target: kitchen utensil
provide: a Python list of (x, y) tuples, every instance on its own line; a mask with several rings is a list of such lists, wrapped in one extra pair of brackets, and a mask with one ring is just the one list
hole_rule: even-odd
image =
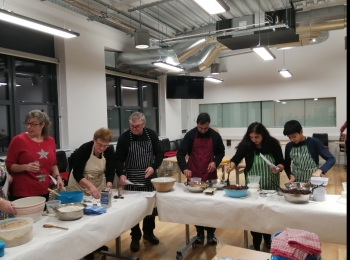
[(68, 230), (68, 228), (57, 226), (50, 224), (44, 224), (43, 227), (46, 228), (57, 228), (61, 229)]
[(275, 165), (271, 162), (263, 155), (260, 153), (260, 157), (270, 166), (278, 170), (280, 170), (280, 168)]
[(58, 218), (58, 219), (66, 221), (67, 220), (74, 220), (78, 219), (82, 217), (84, 213), (84, 209), (87, 205), (83, 203), (66, 203), (68, 204), (63, 204), (55, 208), (54, 209)]
[(54, 194), (58, 196), (62, 196), (60, 194), (53, 190), (49, 188), (48, 187), (48, 191), (49, 191)]
[(277, 183), (272, 180), (271, 180), (274, 185), (278, 188), (278, 190), (284, 193), (285, 192)]
[(311, 190), (312, 186), (311, 183), (309, 186), (308, 183), (300, 182), (295, 182), (291, 183), (289, 182), (284, 184), (285, 186), (288, 190), (291, 189), (307, 190)]
[[(311, 192), (307, 194), (299, 194), (283, 193), (283, 195), (286, 201), (293, 203), (301, 204), (302, 203), (308, 203), (309, 201), (310, 196)], [(306, 190), (305, 192), (307, 192)]]
[(229, 186), (230, 186), (230, 182), (229, 178), (230, 176), (230, 172), (228, 172), (227, 176), (226, 185)]
[(235, 198), (240, 198), (246, 196), (248, 191), (248, 188), (244, 186), (235, 184), (235, 185), (226, 186), (225, 185), (224, 190), (227, 196)]

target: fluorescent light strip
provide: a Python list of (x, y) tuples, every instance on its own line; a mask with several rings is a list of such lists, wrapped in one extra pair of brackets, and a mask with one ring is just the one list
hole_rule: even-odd
[(288, 69), (283, 69), (278, 71), (282, 76), (286, 78), (291, 77), (292, 77), (292, 74), (290, 73)]
[(161, 61), (155, 61), (157, 62), (152, 62), (153, 65), (163, 68), (173, 71), (178, 72), (185, 70), (182, 67), (174, 65)]
[(0, 20), (1, 20), (22, 26), (39, 31), (47, 33), (66, 38), (71, 38), (79, 36), (80, 34), (67, 29), (65, 29), (58, 27), (39, 21), (23, 16), (16, 14), (13, 13), (13, 12), (0, 9)]
[(276, 58), (274, 54), (266, 47), (262, 46), (260, 46), (252, 48), (253, 51), (259, 55), (262, 59), (267, 60), (272, 60)]
[(222, 13), (230, 10), (229, 6), (226, 5), (223, 1), (219, 0), (195, 0), (195, 2), (203, 8), (207, 13), (212, 14)]
[(139, 88), (135, 87), (122, 86), (123, 90), (124, 89), (137, 90)]
[(215, 83), (219, 83), (224, 82), (222, 81), (224, 80), (213, 77), (209, 76), (205, 78), (207, 80)]

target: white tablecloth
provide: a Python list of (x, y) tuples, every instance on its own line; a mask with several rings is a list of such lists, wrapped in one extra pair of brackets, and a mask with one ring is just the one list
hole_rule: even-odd
[(346, 205), (335, 202), (341, 195), (327, 195), (327, 200), (324, 202), (317, 202), (311, 201), (305, 204), (295, 204), (285, 201), (283, 196), (279, 196), (275, 194), (270, 195), (266, 198), (255, 198), (248, 196), (242, 199), (228, 197), (223, 190), (219, 190), (213, 195), (207, 195), (203, 193), (192, 193), (187, 190), (184, 184), (180, 183), (175, 183), (174, 188), (171, 192), (156, 194), (156, 202), (160, 221), (207, 226), (219, 228), (236, 229), (254, 231), (271, 234), (290, 228), (300, 229), (312, 232), (318, 235), (321, 241), (340, 244), (346, 244)]
[[(29, 260), (33, 259), (38, 260), (56, 259), (75, 260), (80, 259), (106, 243), (116, 238), (129, 229), (141, 221), (146, 215), (150, 215), (155, 205), (155, 197), (130, 196), (124, 195), (124, 199), (113, 199), (111, 207), (107, 209), (106, 213), (99, 215), (85, 215), (80, 219), (72, 221), (61, 221), (54, 217), (42, 216), (40, 220), (33, 225), (33, 239), (28, 243), (15, 247), (9, 248), (5, 248), (5, 254), (2, 260)], [(68, 228), (68, 230), (64, 230), (53, 228), (43, 228), (42, 226), (47, 223)], [(116, 191), (112, 191), (116, 195)]]

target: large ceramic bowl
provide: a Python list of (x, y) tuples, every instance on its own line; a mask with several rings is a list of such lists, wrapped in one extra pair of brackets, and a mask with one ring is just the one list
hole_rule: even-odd
[(13, 201), (14, 207), (13, 207), (16, 211), (16, 217), (28, 217), (34, 220), (33, 221), (33, 222), (37, 222), (40, 218), (45, 207), (45, 203), (46, 199), (44, 197), (38, 196), (32, 196), (34, 197), (29, 197), (18, 199)]
[(171, 191), (173, 187), (176, 180), (175, 178), (167, 177), (159, 177), (157, 178), (151, 179), (151, 181), (153, 185), (157, 192), (167, 192)]
[(236, 185), (229, 185), (231, 186), (226, 186), (225, 185), (224, 190), (227, 196), (235, 198), (239, 198), (243, 197), (247, 195), (248, 188), (246, 186)]
[(60, 200), (61, 202), (61, 204), (74, 203), (81, 203), (83, 200), (83, 191), (77, 190), (75, 191), (65, 191), (59, 192), (60, 196), (57, 195), (56, 198), (56, 200)]

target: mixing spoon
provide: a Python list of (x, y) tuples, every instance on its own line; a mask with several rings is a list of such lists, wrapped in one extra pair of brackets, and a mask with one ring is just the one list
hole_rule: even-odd
[(51, 224), (44, 224), (43, 227), (46, 228), (57, 228), (61, 229), (68, 230), (68, 228), (56, 226)]

